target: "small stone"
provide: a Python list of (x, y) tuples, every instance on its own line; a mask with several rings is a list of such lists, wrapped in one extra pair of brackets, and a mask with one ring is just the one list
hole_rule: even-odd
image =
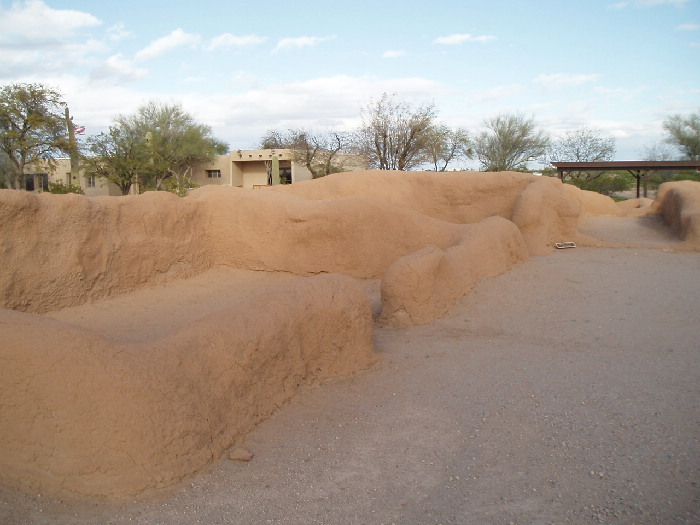
[(253, 453), (241, 447), (238, 447), (231, 451), (229, 455), (229, 459), (236, 461), (246, 461), (244, 462), (250, 461), (253, 457)]

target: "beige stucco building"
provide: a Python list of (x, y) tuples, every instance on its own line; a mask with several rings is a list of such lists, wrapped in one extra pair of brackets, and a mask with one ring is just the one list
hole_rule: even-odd
[[(265, 149), (263, 150), (235, 150), (226, 155), (221, 155), (213, 162), (193, 165), (189, 175), (193, 183), (199, 186), (208, 185), (221, 185), (248, 188), (258, 188), (268, 186), (274, 182), (271, 176), (274, 157), (279, 164), (279, 172), (282, 183), (295, 183), (313, 178), (308, 169), (294, 160), (294, 151), (287, 149)], [(41, 191), (48, 190), (48, 182), (79, 185), (87, 196), (114, 195), (121, 195), (120, 189), (115, 185), (98, 178), (85, 176), (81, 171), (77, 179), (71, 178), (70, 159), (58, 159), (55, 168), (51, 170), (33, 167), (27, 170), (25, 189), (29, 191)], [(367, 163), (363, 156), (339, 154), (338, 158), (346, 171), (355, 171), (367, 169)]]

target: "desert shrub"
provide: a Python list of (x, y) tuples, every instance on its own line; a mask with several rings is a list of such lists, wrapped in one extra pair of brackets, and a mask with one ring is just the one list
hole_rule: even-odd
[(647, 181), (648, 187), (655, 190), (663, 183), (672, 181), (691, 180), (700, 181), (700, 172), (689, 170), (683, 170), (685, 171), (673, 172), (659, 172), (653, 173), (647, 176)]
[(591, 179), (579, 178), (571, 178), (566, 182), (576, 186), (583, 190), (594, 191), (609, 196), (614, 193), (626, 191), (632, 188), (634, 184), (634, 176), (620, 173), (609, 174), (604, 173), (599, 176)]
[(84, 191), (78, 185), (70, 184), (67, 185), (60, 181), (56, 183), (50, 182), (48, 184), (48, 191), (53, 194), (65, 194), (72, 193), (84, 195)]

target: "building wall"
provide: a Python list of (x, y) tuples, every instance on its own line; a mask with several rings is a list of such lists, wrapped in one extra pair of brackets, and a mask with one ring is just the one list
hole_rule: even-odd
[[(246, 188), (256, 188), (268, 185), (268, 167), (276, 155), (278, 159), (281, 172), (286, 170), (290, 174), (292, 183), (313, 179), (309, 169), (294, 162), (292, 150), (284, 149), (278, 150), (266, 149), (264, 150), (235, 150), (226, 155), (219, 156), (212, 162), (193, 165), (190, 175), (193, 182), (198, 186), (211, 185), (222, 185)], [(113, 195), (117, 196), (122, 194), (118, 187), (101, 179), (91, 180), (81, 172), (77, 180), (71, 178), (70, 159), (57, 159), (55, 169), (49, 170), (47, 166), (27, 168), (28, 176), (32, 175), (34, 182), (34, 191), (40, 191), (48, 173), (48, 181), (53, 183), (74, 184), (80, 186), (87, 196)], [(362, 156), (343, 154), (339, 156), (348, 172), (366, 169), (366, 160)]]

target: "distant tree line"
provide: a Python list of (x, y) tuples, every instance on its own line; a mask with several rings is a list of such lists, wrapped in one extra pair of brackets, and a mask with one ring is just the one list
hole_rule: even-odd
[[(439, 122), (434, 104), (413, 104), (387, 93), (361, 108), (361, 125), (353, 132), (321, 131), (299, 129), (267, 131), (258, 143), (260, 148), (291, 149), (297, 162), (308, 168), (314, 179), (343, 170), (348, 155), (362, 155), (372, 169), (404, 171), (429, 168), (439, 172), (472, 159), (477, 160), (482, 171), (525, 171), (531, 162), (544, 159), (585, 162), (612, 160), (615, 152), (615, 138), (603, 136), (600, 130), (581, 128), (568, 132), (556, 141), (536, 126), (534, 118), (518, 114), (503, 114), (484, 120), (482, 131), (473, 135), (463, 128), (451, 128)], [(209, 126), (199, 123), (180, 106), (149, 102), (130, 115), (117, 115), (107, 131), (87, 139), (78, 153), (71, 120), (60, 93), (42, 84), (12, 84), (0, 88), (0, 187), (20, 189), (24, 187), (25, 166), (41, 162), (50, 168), (58, 155), (68, 155), (76, 162), (81, 161), (86, 175), (116, 184), (127, 195), (137, 183), (140, 189), (168, 190), (183, 196), (193, 186), (190, 177), (193, 164), (213, 160), (216, 156), (227, 152), (228, 146), (214, 137)], [(700, 159), (700, 114), (670, 116), (663, 123), (667, 144), (676, 147), (684, 159)], [(584, 188), (600, 191), (603, 186), (611, 187), (620, 174), (572, 173), (567, 181)], [(646, 150), (647, 157), (669, 156), (669, 152), (660, 145)], [(55, 186), (51, 191), (67, 191)]]

